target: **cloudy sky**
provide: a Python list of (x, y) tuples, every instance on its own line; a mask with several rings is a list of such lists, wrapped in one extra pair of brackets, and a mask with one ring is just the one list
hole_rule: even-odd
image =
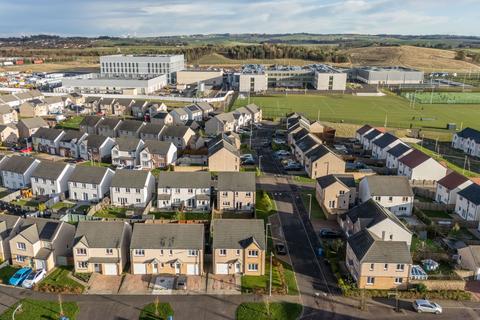
[(211, 33), (292, 33), (298, 32), (321, 33), (353, 33), (438, 34), (480, 35), (480, 0), (303, 0), (160, 0), (0, 0), (0, 36), (14, 36), (44, 33), (49, 34), (90, 36), (107, 35), (116, 36), (133, 35), (142, 36)]

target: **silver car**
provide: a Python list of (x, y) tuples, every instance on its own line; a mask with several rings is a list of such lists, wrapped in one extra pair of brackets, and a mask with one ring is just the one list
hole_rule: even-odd
[(39, 270), (32, 272), (22, 283), (22, 287), (29, 289), (31, 288), (42, 280), (46, 275), (46, 271), (43, 269), (39, 269)]
[(441, 314), (442, 312), (442, 308), (439, 304), (426, 300), (418, 299), (420, 300), (415, 300), (413, 303), (413, 308), (419, 313), (428, 313)]

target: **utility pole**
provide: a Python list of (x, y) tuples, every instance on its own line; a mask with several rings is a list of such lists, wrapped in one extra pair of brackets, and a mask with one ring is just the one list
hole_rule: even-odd
[(311, 194), (307, 194), (307, 195), (309, 198), (309, 206), (308, 215), (310, 221), (311, 219), (311, 210), (312, 200), (312, 196)]

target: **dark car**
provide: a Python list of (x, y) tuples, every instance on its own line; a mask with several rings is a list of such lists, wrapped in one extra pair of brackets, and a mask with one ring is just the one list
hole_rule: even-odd
[(287, 164), (284, 168), (286, 171), (298, 171), (303, 169), (302, 165), (298, 163), (291, 163)]
[(256, 162), (252, 159), (244, 159), (246, 160), (242, 160), (241, 164), (244, 165), (254, 165), (255, 163)]
[(319, 235), (320, 233), (320, 237), (325, 238), (338, 238), (342, 236), (342, 235), (339, 231), (335, 231), (330, 229), (321, 229)]
[(286, 248), (284, 244), (276, 244), (275, 247), (276, 253), (279, 255), (286, 255), (287, 251), (286, 253)]

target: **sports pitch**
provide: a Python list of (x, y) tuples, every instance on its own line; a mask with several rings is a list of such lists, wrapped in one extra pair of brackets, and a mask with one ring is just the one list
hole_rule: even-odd
[[(392, 94), (381, 97), (361, 97), (350, 95), (310, 95), (291, 95), (253, 96), (249, 100), (262, 108), (264, 117), (281, 117), (292, 112), (300, 112), (315, 121), (318, 117), (322, 121), (341, 122), (357, 124), (363, 124), (367, 123), (383, 127), (387, 119), (387, 127), (408, 128), (432, 128), (445, 129), (448, 123), (456, 123), (458, 129), (463, 123), (463, 127), (469, 127), (480, 129), (480, 104), (416, 104), (413, 109), (409, 100)], [(238, 98), (234, 104), (234, 108), (248, 104), (249, 98), (242, 99)]]
[(480, 92), (464, 92), (466, 93), (458, 92), (435, 92), (431, 93), (425, 92), (419, 92), (415, 93), (410, 92), (402, 94), (402, 96), (411, 101), (415, 100), (416, 103), (427, 104), (480, 104)]

